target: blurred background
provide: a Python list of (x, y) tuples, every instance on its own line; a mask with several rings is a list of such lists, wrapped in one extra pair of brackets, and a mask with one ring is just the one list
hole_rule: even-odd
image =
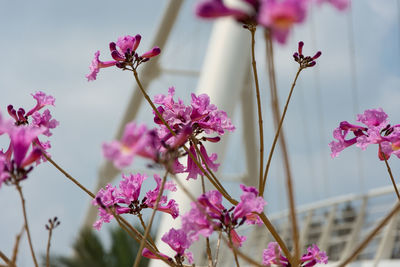
[[(382, 107), (387, 113), (391, 122), (398, 125), (400, 118), (399, 107), (400, 93), (400, 8), (397, 0), (352, 0), (352, 11), (340, 12), (329, 5), (313, 8), (305, 23), (294, 28), (286, 45), (275, 45), (276, 72), (281, 105), (286, 98), (297, 68), (291, 57), (301, 39), (305, 42), (304, 53), (312, 56), (318, 49), (324, 53), (315, 67), (302, 72), (284, 124), (295, 183), (296, 204), (301, 205), (348, 193), (361, 193), (390, 184), (385, 165), (377, 159), (377, 148), (371, 146), (361, 154), (356, 147), (348, 148), (335, 159), (331, 159), (328, 143), (332, 140), (332, 132), (343, 119), (355, 123), (356, 115), (366, 109)], [(0, 109), (4, 115), (8, 104), (29, 109), (36, 104), (30, 94), (40, 90), (56, 97), (56, 107), (50, 107), (53, 116), (61, 123), (51, 138), (53, 159), (68, 171), (83, 184), (94, 191), (97, 181), (98, 169), (103, 161), (101, 144), (114, 138), (132, 93), (134, 82), (132, 74), (114, 69), (101, 69), (96, 82), (87, 82), (85, 76), (95, 51), (101, 50), (101, 59), (108, 60), (108, 42), (116, 41), (119, 36), (141, 34), (142, 40), (138, 52), (147, 51), (158, 27), (166, 2), (153, 0), (141, 1), (51, 1), (47, 0), (29, 1), (14, 1), (0, 0), (1, 63), (0, 68)], [(39, 255), (45, 253), (47, 234), (44, 226), (49, 218), (57, 216), (62, 223), (53, 234), (52, 252), (59, 255), (70, 255), (90, 202), (90, 198), (49, 164), (42, 164), (36, 168), (29, 178), (22, 184), (27, 204), (27, 211), (35, 249)], [(176, 94), (188, 103), (190, 95), (196, 88), (198, 73), (201, 69), (213, 23), (196, 18), (193, 11), (196, 0), (186, 0), (166, 46), (162, 47), (161, 66), (164, 72), (149, 87), (149, 95), (166, 93), (170, 86), (176, 86)], [(15, 237), (24, 224), (18, 194), (14, 188), (2, 185), (0, 192), (2, 211), (0, 222), (0, 250), (10, 256)], [(241, 115), (239, 105), (231, 116), (238, 130), (229, 134), (229, 152), (220, 172), (231, 179), (224, 184), (238, 195), (237, 177), (246, 172), (242, 144)], [(268, 90), (263, 33), (258, 31), (256, 49), (264, 107), (265, 151), (269, 150), (274, 135)], [(267, 212), (272, 213), (287, 209), (287, 204), (279, 151), (274, 158), (265, 196), (268, 203)], [(21, 243), (18, 266), (32, 266), (26, 238)], [(142, 105), (136, 121), (151, 125), (152, 119), (150, 106)], [(392, 157), (389, 162), (396, 179), (400, 176), (399, 159)], [(99, 233), (105, 244), (110, 244), (110, 234), (106, 227)], [(135, 160), (133, 171), (145, 168), (146, 161)], [(3, 135), (0, 139), (1, 148), (8, 144)]]

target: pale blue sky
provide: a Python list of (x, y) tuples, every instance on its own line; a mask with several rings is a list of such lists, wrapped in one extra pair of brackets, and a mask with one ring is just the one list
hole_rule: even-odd
[[(133, 81), (129, 74), (109, 69), (101, 70), (97, 81), (88, 84), (84, 76), (95, 51), (100, 49), (105, 60), (108, 56), (108, 43), (123, 35), (141, 33), (143, 38), (140, 51), (148, 49), (164, 6), (164, 1), (120, 1), (116, 4), (109, 1), (14, 1), (0, 0), (1, 63), (0, 68), (0, 109), (4, 112), (8, 104), (29, 108), (35, 103), (29, 94), (40, 89), (56, 97), (56, 107), (50, 109), (61, 125), (53, 132), (51, 153), (56, 161), (92, 190), (96, 182), (97, 170), (103, 160), (101, 154), (101, 143), (113, 138), (131, 93)], [(339, 12), (326, 5), (315, 10), (314, 19), (295, 29), (286, 46), (276, 48), (276, 62), (281, 101), (286, 97), (296, 69), (291, 57), (299, 40), (305, 41), (305, 53), (313, 54), (316, 48), (323, 51), (316, 68), (307, 70), (301, 75), (285, 124), (296, 187), (297, 203), (305, 203), (344, 193), (356, 192), (390, 184), (383, 164), (378, 161), (375, 146), (362, 153), (364, 179), (362, 186), (358, 177), (357, 148), (349, 148), (336, 159), (330, 159), (327, 143), (331, 141), (332, 130), (344, 119), (354, 123), (355, 117), (351, 87), (348, 31), (348, 14)], [(359, 112), (369, 108), (383, 107), (392, 122), (399, 123), (400, 77), (400, 55), (398, 9), (397, 0), (354, 0), (353, 16), (357, 74)], [(44, 225), (49, 217), (58, 216), (62, 223), (54, 234), (52, 249), (58, 253), (68, 252), (84, 217), (89, 198), (60, 174), (52, 166), (40, 165), (23, 185), (35, 249), (40, 253), (44, 252), (47, 235)], [(169, 44), (163, 49), (162, 62), (168, 68), (200, 70), (212, 23), (196, 20), (192, 12), (194, 1), (186, 2)], [(0, 223), (0, 250), (10, 255), (16, 234), (23, 224), (18, 196), (14, 188), (3, 186), (0, 190), (0, 200), (3, 208)], [(150, 87), (150, 94), (166, 93), (169, 86), (175, 85), (177, 93), (186, 99), (196, 87), (196, 79), (164, 75)], [(286, 207), (281, 181), (282, 176), (278, 158), (276, 158), (269, 182), (270, 190), (266, 196), (271, 212)], [(267, 93), (267, 82), (265, 75), (263, 36), (259, 34), (257, 41), (257, 50), (262, 86)], [(264, 93), (265, 113), (266, 150), (269, 149), (273, 135), (268, 95)], [(243, 172), (242, 157), (229, 156), (225, 168), (229, 174)], [(32, 266), (24, 238), (18, 266)], [(316, 97), (314, 72), (318, 67), (322, 98)], [(319, 137), (320, 126), (317, 115), (321, 111), (325, 126), (322, 146)], [(390, 162), (396, 177), (400, 177), (399, 159), (393, 158)], [(140, 113), (138, 121), (147, 120), (150, 110), (146, 105)], [(231, 140), (241, 142), (240, 125), (233, 135)], [(322, 111), (316, 108), (315, 101), (322, 101)], [(322, 178), (324, 163), (326, 167), (327, 181)]]

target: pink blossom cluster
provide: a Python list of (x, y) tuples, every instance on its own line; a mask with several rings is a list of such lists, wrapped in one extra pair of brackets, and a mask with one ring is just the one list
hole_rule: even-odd
[[(158, 175), (154, 175), (154, 179), (157, 185), (155, 189), (148, 191), (142, 199), (139, 199), (142, 185), (147, 176), (139, 173), (126, 175), (122, 174), (122, 179), (119, 184), (118, 188), (109, 184), (106, 185), (105, 189), (100, 189), (92, 203), (93, 205), (98, 206), (98, 209), (100, 218), (94, 223), (93, 227), (99, 230), (103, 223), (109, 223), (114, 216), (109, 209), (113, 209), (116, 214), (132, 214), (136, 215), (140, 214), (143, 209), (148, 208), (155, 209), (169, 214), (174, 218), (178, 217), (179, 213), (178, 204), (173, 200), (168, 201), (167, 196), (162, 195), (157, 206), (156, 207), (157, 197), (161, 189), (162, 180)], [(171, 181), (167, 181), (164, 186), (164, 190), (176, 191), (176, 185)]]
[(95, 51), (95, 56), (91, 63), (90, 67), (90, 73), (86, 77), (88, 81), (92, 81), (96, 79), (97, 75), (101, 68), (105, 68), (113, 66), (123, 69), (127, 69), (131, 68), (131, 70), (135, 69), (142, 63), (147, 61), (151, 58), (157, 56), (161, 51), (159, 47), (155, 47), (150, 50), (139, 56), (139, 55), (136, 51), (141, 41), (141, 37), (138, 33), (136, 36), (132, 36), (128, 35), (118, 38), (117, 42), (111, 42), (109, 45), (111, 56), (114, 60), (104, 62), (99, 59), (100, 55), (100, 51)]
[[(283, 255), (281, 249), (278, 244), (279, 243), (274, 242), (270, 242), (267, 248), (263, 252), (263, 264), (269, 267), (270, 265), (286, 266), (284, 267), (290, 266), (289, 260)], [(315, 265), (318, 263), (328, 264), (328, 258), (325, 252), (320, 250), (317, 245), (313, 244), (312, 246), (307, 248), (307, 253), (303, 255), (300, 259), (301, 266), (306, 267), (310, 267)]]
[[(170, 246), (176, 253), (174, 257), (175, 262), (179, 265), (182, 264), (186, 257), (187, 261), (188, 259), (189, 264), (193, 264), (193, 256), (191, 252), (186, 250), (191, 246), (192, 242), (188, 238), (186, 232), (181, 229), (176, 229), (172, 228), (162, 236), (161, 240)], [(142, 256), (153, 259), (161, 259), (146, 248), (143, 249)], [(173, 260), (165, 254), (160, 253), (161, 257), (167, 260)]]
[(200, 235), (208, 237), (215, 231), (223, 231), (228, 234), (235, 246), (241, 246), (246, 239), (246, 237), (238, 234), (235, 229), (240, 226), (245, 222), (248, 224), (263, 224), (257, 214), (262, 212), (266, 203), (264, 199), (258, 195), (257, 189), (253, 187), (247, 187), (241, 184), (240, 187), (244, 193), (240, 196), (241, 201), (235, 206), (228, 210), (222, 204), (222, 196), (220, 192), (216, 190), (210, 191), (200, 196), (197, 201), (191, 203), (191, 210), (182, 216), (182, 228), (186, 233), (191, 242), (197, 241)]
[[(371, 109), (365, 110), (363, 114), (357, 114), (357, 121), (365, 125), (366, 126), (351, 124), (346, 121), (342, 121), (339, 126), (333, 132), (333, 137), (337, 140), (331, 142), (329, 145), (331, 149), (331, 156), (336, 157), (345, 148), (355, 144), (363, 150), (365, 150), (369, 144), (379, 144), (378, 155), (381, 160), (388, 159), (393, 154), (400, 158), (400, 124), (391, 126), (388, 121), (388, 117), (381, 107), (377, 109)], [(347, 138), (348, 133), (353, 133), (354, 137)]]
[[(173, 134), (155, 114), (154, 120), (158, 128), (150, 130), (144, 125), (138, 125), (134, 123), (130, 123), (126, 125), (122, 138), (118, 141), (107, 142), (103, 144), (103, 153), (106, 158), (112, 161), (117, 168), (123, 168), (129, 166), (132, 162), (134, 157), (137, 155), (150, 159), (158, 163), (170, 165), (171, 172), (176, 173), (188, 173), (188, 178), (196, 179), (198, 175), (203, 175), (201, 170), (191, 157), (187, 155), (187, 163), (186, 167), (177, 159), (186, 155), (179, 151), (183, 145), (189, 142), (189, 151), (196, 158), (202, 158), (203, 168), (207, 165), (212, 171), (217, 171), (219, 164), (215, 163), (218, 156), (214, 153), (209, 156), (203, 143), (205, 141), (218, 142), (225, 131), (233, 131), (235, 128), (225, 112), (220, 110), (214, 105), (210, 104), (210, 98), (205, 94), (199, 95), (191, 94), (191, 105), (185, 105), (181, 99), (173, 100), (175, 90), (172, 86), (169, 90), (169, 95), (156, 95), (153, 102), (160, 105), (157, 109), (165, 121), (173, 131)], [(198, 144), (198, 152), (196, 147)]]
[(5, 120), (0, 112), (0, 135), (7, 134), (10, 139), (10, 142), (7, 150), (0, 149), (0, 187), (4, 182), (9, 183), (12, 177), (14, 183), (27, 178), (27, 174), (33, 169), (32, 163), (40, 164), (41, 159), (46, 160), (41, 154), (51, 147), (49, 141), (44, 142), (39, 140), (39, 135), (44, 135), (48, 137), (52, 135), (51, 130), (58, 126), (59, 122), (53, 119), (48, 108), (42, 113), (38, 112), (47, 105), (54, 105), (55, 99), (51, 96), (39, 91), (32, 95), (37, 103), (32, 109), (27, 112), (22, 108), (15, 110), (13, 106), (9, 105), (7, 109), (9, 114), (14, 120)]
[[(309, 4), (314, 2), (314, 0), (238, 0), (234, 3), (221, 0), (203, 0), (196, 6), (196, 13), (199, 17), (206, 18), (213, 18), (225, 16), (232, 16), (242, 23), (255, 25), (259, 24), (271, 30), (273, 38), (282, 44), (286, 42), (288, 35), (295, 24), (304, 22)], [(315, 0), (316, 3), (320, 4), (325, 2), (331, 4), (340, 10), (344, 10), (350, 5), (350, 0)]]

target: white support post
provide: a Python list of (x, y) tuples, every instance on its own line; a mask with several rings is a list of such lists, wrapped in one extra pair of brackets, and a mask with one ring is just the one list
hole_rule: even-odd
[[(234, 108), (238, 101), (242, 87), (247, 76), (250, 59), (250, 34), (245, 30), (235, 21), (230, 18), (223, 18), (215, 22), (212, 33), (210, 38), (209, 45), (202, 69), (197, 88), (197, 94), (205, 93), (209, 95), (211, 103), (215, 104), (220, 109), (225, 110), (230, 118), (233, 114)], [(169, 255), (175, 255), (169, 246), (161, 241), (161, 236), (173, 227), (177, 229), (181, 227), (180, 219), (172, 220), (169, 215), (161, 214), (161, 219), (156, 240), (156, 244), (160, 251)], [(175, 199), (179, 204), (180, 214), (186, 213), (190, 208), (191, 201), (181, 188), (178, 188), (177, 192), (170, 193), (169, 197)], [(187, 189), (197, 198), (202, 192), (201, 179), (186, 181), (186, 175), (178, 175), (178, 178), (185, 184)], [(221, 142), (214, 145), (207, 145), (207, 152), (218, 152), (218, 161), (223, 162), (227, 144), (225, 136)], [(205, 261), (202, 253), (205, 251), (205, 244), (201, 242), (196, 242), (190, 249), (194, 254), (195, 263), (200, 264)], [(161, 267), (166, 265), (158, 260), (151, 260), (150, 267)]]
[(396, 215), (391, 218), (391, 219), (388, 224), (385, 228), (380, 241), (378, 249), (375, 255), (374, 262), (374, 266), (378, 266), (379, 261), (382, 259), (390, 259), (392, 254), (395, 239), (396, 235), (395, 235), (394, 231), (399, 222), (399, 217), (400, 216)]
[(326, 224), (322, 231), (322, 233), (318, 243), (319, 248), (324, 251), (327, 251), (329, 247), (329, 237), (330, 239), (332, 229), (336, 215), (337, 208), (337, 204), (334, 204), (332, 207), (330, 212), (326, 221)]
[(359, 238), (360, 233), (363, 225), (366, 213), (366, 210), (368, 198), (365, 195), (362, 200), (362, 203), (355, 222), (353, 223), (351, 234), (349, 234), (345, 247), (342, 254), (341, 255), (340, 261), (341, 261), (347, 258), (353, 250)]

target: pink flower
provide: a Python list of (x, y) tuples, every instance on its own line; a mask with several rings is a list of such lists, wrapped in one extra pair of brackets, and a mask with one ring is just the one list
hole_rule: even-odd
[[(167, 197), (163, 194), (157, 208), (155, 205), (157, 197), (160, 191), (161, 179), (158, 175), (154, 175), (154, 178), (157, 184), (156, 188), (146, 193), (146, 196), (139, 200), (142, 183), (147, 179), (147, 176), (138, 173), (134, 175), (133, 174), (125, 175), (123, 174), (118, 188), (108, 184), (105, 189), (100, 189), (92, 203), (93, 205), (98, 206), (100, 220), (97, 220), (93, 226), (99, 230), (104, 222), (109, 223), (114, 216), (107, 209), (112, 208), (118, 214), (123, 214), (127, 213), (136, 215), (141, 213), (142, 210), (146, 208), (150, 208), (171, 214), (174, 219), (179, 215), (178, 205), (174, 200), (170, 200), (167, 204)], [(164, 190), (176, 191), (176, 185), (170, 181), (165, 184)]]
[[(17, 168), (23, 168), (33, 163), (39, 158), (41, 154), (41, 150), (38, 148), (33, 146), (32, 143), (36, 138), (46, 130), (46, 128), (40, 128), (29, 126), (20, 126), (18, 127), (13, 127), (9, 133), (11, 141), (11, 146), (13, 157), (13, 161)], [(32, 151), (28, 154), (29, 149), (32, 144)]]
[[(210, 169), (214, 171), (217, 171), (220, 164), (214, 163), (217, 159), (217, 154), (212, 152), (211, 156), (208, 156), (207, 152), (204, 146), (200, 143), (200, 153), (202, 156), (205, 162), (205, 164), (202, 164), (203, 169), (206, 170), (206, 164)], [(185, 171), (186, 172), (188, 172), (187, 181), (191, 178), (196, 180), (198, 175), (204, 175), (204, 174), (190, 156), (188, 156), (187, 159), (187, 167)], [(196, 159), (198, 157), (194, 144), (191, 144), (189, 150)]]
[[(365, 150), (368, 145), (372, 144), (376, 144), (380, 145), (378, 155), (381, 160), (383, 160), (382, 151), (387, 159), (392, 153), (399, 157), (400, 157), (399, 147), (400, 141), (400, 125), (391, 126), (387, 120), (387, 114), (380, 108), (377, 109), (373, 109), (367, 110), (362, 114), (357, 115), (357, 121), (366, 125), (367, 127), (351, 124), (346, 121), (341, 122), (338, 128), (334, 130), (333, 135), (336, 141), (332, 141), (329, 145), (332, 151), (331, 156), (335, 157), (345, 148), (355, 144), (363, 150)], [(354, 134), (354, 138), (346, 139), (347, 134), (352, 133)]]
[(240, 198), (241, 200), (236, 206), (233, 212), (234, 220), (237, 220), (242, 218), (246, 218), (246, 222), (249, 224), (263, 224), (258, 215), (253, 213), (259, 213), (263, 212), (264, 207), (266, 204), (265, 200), (260, 196), (258, 196), (258, 190), (253, 187), (247, 187), (242, 184), (240, 186), (243, 191), (243, 193)]
[[(168, 95), (159, 94), (154, 97), (154, 103), (160, 105), (157, 109), (165, 121), (175, 133), (173, 136), (170, 131), (155, 114), (154, 120), (159, 126), (158, 134), (162, 143), (166, 149), (178, 149), (192, 139), (189, 150), (195, 159), (199, 156), (192, 140), (197, 138), (201, 155), (204, 159), (201, 163), (205, 169), (205, 163), (212, 170), (217, 171), (219, 164), (215, 163), (218, 155), (214, 154), (208, 155), (205, 148), (202, 143), (206, 141), (217, 142), (221, 139), (217, 136), (205, 136), (204, 133), (207, 135), (215, 134), (222, 135), (227, 131), (233, 131), (235, 128), (225, 112), (220, 110), (214, 105), (210, 104), (210, 98), (205, 94), (199, 95), (191, 94), (191, 105), (185, 105), (182, 99), (174, 100), (175, 89), (172, 86), (168, 91)], [(199, 167), (189, 155), (187, 161), (187, 166), (185, 170), (188, 174), (188, 178), (196, 179), (199, 174), (203, 174)]]
[[(268, 243), (268, 248), (263, 251), (263, 264), (267, 266), (275, 265), (282, 266), (291, 266), (288, 260), (284, 255), (283, 257), (281, 249), (278, 244), (279, 243), (273, 242)], [(320, 250), (317, 245), (313, 244), (312, 246), (307, 248), (307, 253), (300, 258), (301, 266), (307, 267), (311, 267), (319, 263), (328, 264), (328, 258), (325, 252)]]
[(41, 114), (38, 112), (33, 113), (32, 116), (33, 119), (32, 124), (38, 127), (43, 127), (47, 129), (43, 132), (43, 134), (49, 137), (53, 134), (50, 131), (50, 129), (52, 129), (56, 128), (59, 124), (59, 122), (57, 120), (53, 119), (48, 109), (47, 109), (42, 113), (44, 114)]
[(307, 248), (307, 254), (303, 255), (301, 259), (302, 262), (308, 262), (305, 266), (313, 266), (317, 263), (321, 263), (326, 264), (328, 263), (328, 258), (326, 254), (326, 252), (320, 250), (318, 246), (316, 244), (312, 244), (312, 246)]
[(122, 69), (128, 69), (133, 70), (137, 68), (141, 63), (147, 61), (152, 57), (157, 56), (161, 52), (160, 48), (156, 47), (145, 53), (140, 56), (135, 52), (141, 42), (141, 37), (138, 33), (135, 37), (128, 35), (118, 38), (117, 42), (111, 42), (109, 45), (111, 56), (115, 61), (111, 61), (103, 62), (99, 60), (100, 53), (98, 50), (95, 54), (95, 56), (90, 66), (90, 73), (86, 76), (89, 82), (95, 80), (100, 69), (108, 67), (115, 66)]
[[(161, 187), (162, 180), (158, 175), (154, 175), (154, 181), (155, 179), (157, 185), (155, 189), (151, 190), (146, 193), (146, 199), (145, 203), (149, 207), (154, 209), (155, 208), (160, 211), (165, 212), (171, 215), (174, 219), (178, 217), (179, 213), (178, 204), (174, 201), (176, 200), (170, 200), (167, 204), (163, 206), (167, 201), (167, 197), (165, 196), (161, 196), (161, 198), (159, 202), (157, 207), (155, 207), (158, 194), (159, 194)], [(164, 190), (172, 191), (173, 192), (177, 190), (175, 184), (171, 181), (167, 181), (164, 186)]]
[(306, 14), (307, 0), (284, 0), (280, 1), (276, 0), (263, 0), (261, 3), (260, 11), (258, 15), (258, 22), (262, 25), (268, 28), (272, 31), (272, 35), (279, 43), (284, 44), (291, 29), (295, 23), (300, 23), (304, 21)]
[(247, 220), (251, 224), (257, 223), (260, 220), (254, 212), (258, 213), (262, 211), (266, 203), (261, 197), (258, 197), (258, 191), (253, 187), (247, 187), (243, 185), (240, 185), (243, 191), (241, 198), (241, 202), (234, 208), (229, 209), (229, 210), (222, 205), (222, 196), (220, 192), (216, 190), (212, 190), (206, 193), (201, 195), (195, 203), (191, 203), (192, 208), (189, 212), (182, 216), (182, 228), (187, 234), (189, 239), (193, 241), (197, 240), (200, 234), (206, 237), (211, 235), (214, 230), (220, 230), (230, 235), (231, 240), (235, 246), (241, 246), (247, 237), (238, 235), (235, 229), (241, 225)]
[(165, 233), (161, 239), (161, 240), (169, 245), (173, 250), (177, 252), (174, 258), (177, 259), (177, 258), (183, 261), (184, 256), (185, 257), (187, 258), (189, 263), (192, 264), (193, 262), (193, 258), (192, 253), (186, 251), (190, 246), (192, 242), (189, 240), (185, 232), (181, 229), (175, 230), (177, 229), (171, 228), (168, 233)]
[(39, 91), (34, 94), (32, 94), (33, 97), (37, 102), (36, 106), (29, 111), (26, 115), (27, 117), (38, 111), (47, 105), (52, 105), (54, 106), (55, 99), (54, 97), (50, 95), (47, 95), (43, 92)]
[[(224, 4), (222, 0), (206, 0), (199, 3), (196, 7), (195, 12), (197, 16), (204, 18), (215, 18), (227, 16), (232, 16), (239, 20), (244, 20), (252, 15), (252, 14), (243, 10), (236, 8), (232, 8)], [(250, 7), (250, 2), (254, 3), (253, 9), (256, 8), (257, 1), (241, 1), (243, 5), (246, 4)]]
[(92, 81), (96, 80), (97, 76), (98, 73), (101, 68), (105, 68), (113, 66), (115, 66), (117, 62), (115, 61), (111, 61), (103, 62), (99, 60), (100, 52), (101, 51), (96, 51), (95, 54), (94, 58), (92, 61), (90, 67), (89, 65), (90, 73), (86, 75), (86, 79), (87, 77), (88, 81)]
[(266, 248), (263, 252), (263, 264), (269, 267), (272, 263), (273, 264), (280, 266), (289, 266), (289, 262), (287, 258), (282, 255), (282, 251), (277, 242), (270, 242), (268, 245), (267, 250)]
[(103, 143), (103, 154), (106, 159), (113, 161), (115, 167), (120, 169), (124, 168), (128, 166), (132, 163), (133, 159), (136, 155), (155, 160), (157, 156), (158, 150), (160, 145), (159, 140), (154, 130), (148, 130), (144, 124), (138, 125), (133, 122), (126, 125), (124, 131), (121, 141), (113, 141), (109, 143)]

